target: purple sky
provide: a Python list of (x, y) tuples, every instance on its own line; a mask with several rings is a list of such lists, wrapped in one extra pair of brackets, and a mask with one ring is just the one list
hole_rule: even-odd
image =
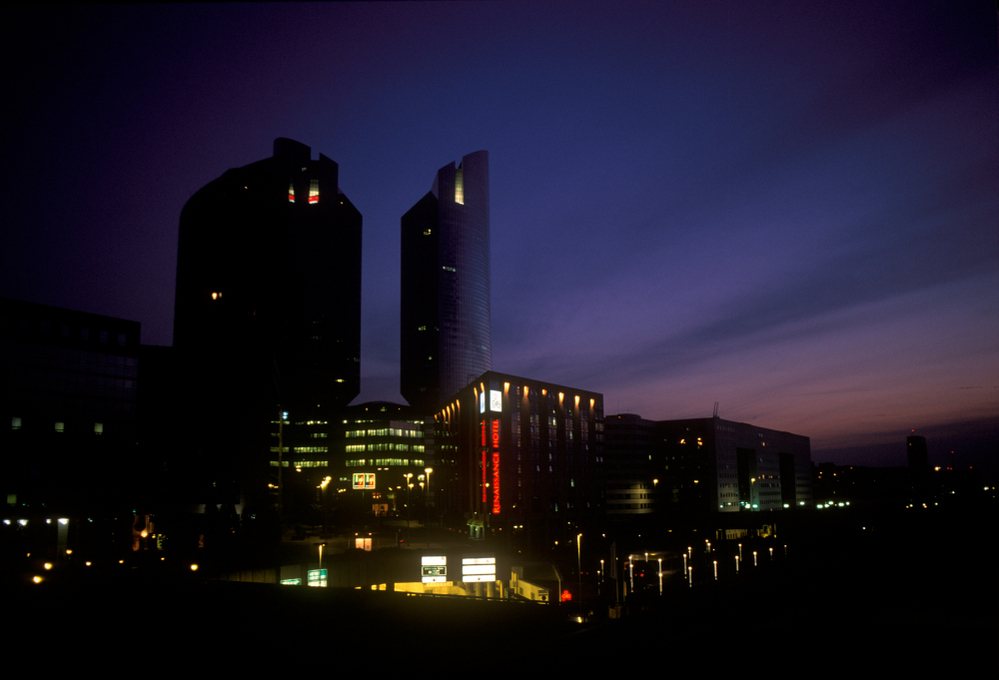
[(437, 168), (483, 148), (491, 160), (493, 353), (496, 370), (604, 392), (607, 413), (635, 412), (652, 419), (709, 416), (716, 400), (722, 417), (812, 436), (813, 459), (876, 465), (904, 463), (904, 437), (913, 428), (930, 438), (930, 453), (999, 457), (999, 114), (996, 9), (991, 2), (545, 2), (249, 4), (16, 8), (0, 30), (4, 61), (3, 204), (6, 208), (0, 264), (0, 295), (138, 320), (147, 344), (171, 344), (178, 218), (192, 192), (228, 170), (268, 156), (275, 136), (295, 138), (339, 162), (341, 187), (364, 216), (362, 399), (402, 400), (398, 395), (399, 217), (429, 189)]

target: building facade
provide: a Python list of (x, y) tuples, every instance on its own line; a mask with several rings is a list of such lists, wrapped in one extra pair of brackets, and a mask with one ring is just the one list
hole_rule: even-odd
[(439, 513), (454, 528), (466, 525), (471, 538), (503, 538), (513, 546), (538, 548), (571, 538), (582, 525), (599, 519), (603, 514), (602, 485), (599, 472), (603, 442), (603, 398), (602, 394), (489, 371), (456, 394), (434, 417), (436, 446), (433, 466), (439, 492)]
[(763, 511), (809, 507), (813, 506), (810, 442), (808, 437), (715, 418), (658, 421), (655, 428), (660, 442), (657, 490), (664, 509), (691, 513), (716, 512)]
[(140, 336), (139, 322), (7, 299), (0, 299), (0, 413), (6, 426), (0, 438), (3, 462), (0, 468), (0, 486), (10, 506), (84, 513), (120, 502), (134, 503), (136, 485), (145, 475), (145, 463), (137, 454), (137, 406)]
[(408, 403), (428, 416), (445, 401), (491, 367), (489, 187), (488, 155), (485, 150), (465, 155), (457, 167), (452, 163), (438, 170), (431, 190), (401, 218), (401, 393)]
[(655, 422), (646, 420), (635, 414), (618, 414), (605, 417), (604, 447), (602, 469), (606, 495), (606, 513), (612, 519), (654, 514), (658, 480), (653, 459), (653, 453), (657, 444)]
[(243, 476), (268, 464), (270, 426), (281, 410), (290, 422), (332, 422), (334, 412), (358, 395), (360, 383), (361, 215), (338, 187), (338, 164), (321, 154), (312, 161), (309, 147), (288, 139), (276, 139), (273, 157), (231, 170), (201, 189), (187, 202), (181, 214), (174, 333), (174, 342), (194, 420), (195, 446), (214, 474), (223, 476), (237, 464), (244, 467)]
[(351, 507), (365, 513), (392, 516), (422, 522), (434, 520), (431, 481), (433, 469), (429, 467), (423, 419), (416, 417), (411, 406), (387, 402), (369, 402), (350, 406), (342, 411), (341, 436), (334, 443), (335, 456), (331, 459), (331, 472), (338, 492)]

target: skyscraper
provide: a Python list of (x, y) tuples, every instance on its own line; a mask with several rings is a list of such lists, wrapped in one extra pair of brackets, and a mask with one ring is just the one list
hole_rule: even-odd
[(199, 190), (186, 204), (181, 215), (175, 312), (174, 343), (182, 369), (200, 440), (194, 444), (225, 462), (268, 454), (268, 431), (279, 403), (293, 422), (331, 421), (332, 409), (346, 405), (359, 391), (361, 252), (361, 215), (338, 188), (338, 164), (323, 155), (312, 161), (309, 146), (279, 137), (272, 157), (229, 171)]
[(489, 199), (488, 152), (479, 151), (464, 156), (457, 168), (453, 162), (438, 171), (431, 190), (402, 217), (401, 318), (401, 394), (417, 411), (428, 414), (491, 367)]

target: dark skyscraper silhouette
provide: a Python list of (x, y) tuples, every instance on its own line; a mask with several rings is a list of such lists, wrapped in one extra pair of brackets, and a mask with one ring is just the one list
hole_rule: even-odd
[(401, 395), (419, 411), (428, 414), (491, 367), (489, 188), (488, 155), (485, 150), (465, 155), (457, 168), (451, 163), (438, 171), (431, 190), (402, 217), (401, 318)]
[(293, 421), (330, 421), (331, 410), (347, 404), (359, 391), (361, 252), (361, 214), (338, 189), (338, 164), (321, 154), (313, 161), (307, 146), (288, 139), (276, 139), (273, 157), (227, 172), (194, 194), (181, 213), (174, 334), (174, 343), (184, 374), (183, 390), (190, 395), (199, 438), (196, 445), (226, 465), (268, 454), (268, 431), (279, 403)]

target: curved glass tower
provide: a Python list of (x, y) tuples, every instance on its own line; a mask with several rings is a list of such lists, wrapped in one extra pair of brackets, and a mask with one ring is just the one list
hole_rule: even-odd
[(299, 401), (345, 405), (359, 393), (361, 266), (361, 214), (338, 189), (338, 164), (323, 155), (311, 161), (309, 146), (281, 137), (275, 141), (273, 157), (227, 172), (198, 191), (186, 204), (181, 214), (173, 344), (182, 352), (221, 353), (214, 361), (234, 362), (239, 355), (252, 364), (262, 364), (278, 402)]
[(489, 199), (488, 152), (478, 151), (465, 156), (456, 168), (454, 162), (438, 170), (431, 191), (402, 217), (401, 322), (401, 395), (417, 410), (428, 414), (491, 367)]
[(276, 420), (278, 404), (295, 422), (332, 422), (334, 410), (349, 403), (360, 391), (361, 214), (338, 189), (338, 164), (321, 154), (313, 161), (309, 147), (291, 139), (276, 139), (272, 157), (228, 171), (196, 192), (183, 208), (180, 221), (173, 344), (180, 360), (186, 405), (193, 421), (191, 443), (224, 468), (253, 459), (266, 461), (271, 445), (270, 426)]

